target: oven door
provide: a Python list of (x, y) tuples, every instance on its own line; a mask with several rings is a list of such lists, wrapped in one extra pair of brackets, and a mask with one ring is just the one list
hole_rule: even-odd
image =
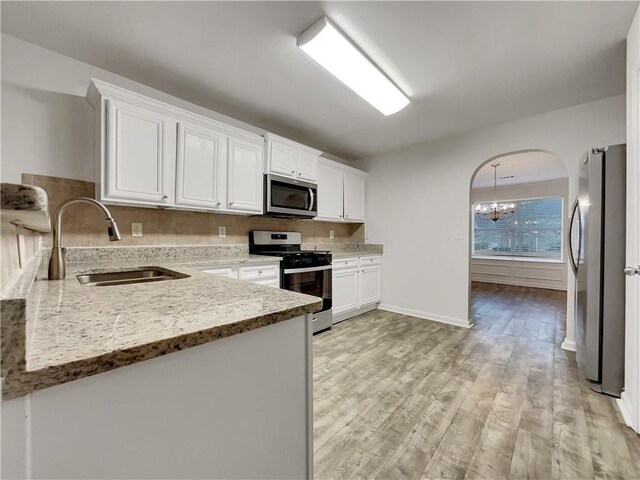
[(312, 218), (317, 215), (317, 184), (306, 182), (270, 174), (265, 175), (265, 213), (270, 214)]
[(282, 287), (287, 290), (314, 296), (319, 297), (323, 300), (323, 306), (321, 312), (330, 312), (332, 307), (332, 269), (331, 265), (313, 267), (285, 269), (283, 273), (283, 283)]

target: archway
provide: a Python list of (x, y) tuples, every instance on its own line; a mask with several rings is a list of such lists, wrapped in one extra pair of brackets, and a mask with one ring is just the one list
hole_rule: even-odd
[[(490, 320), (482, 310), (490, 308), (479, 303), (477, 292), (483, 290), (489, 292), (483, 301), (494, 292), (505, 293), (504, 298), (515, 298), (531, 289), (541, 289), (552, 292), (566, 292), (569, 273), (566, 242), (568, 227), (569, 192), (568, 171), (563, 161), (552, 152), (541, 149), (530, 149), (504, 153), (487, 159), (478, 166), (471, 177), (469, 187), (470, 246), (469, 251), (469, 318), (478, 325)], [(514, 210), (502, 212), (497, 219), (491, 220), (489, 213), (496, 202)], [(479, 205), (486, 206), (484, 213), (478, 214), (474, 208)], [(566, 316), (568, 302), (564, 300), (563, 310)], [(567, 298), (550, 293), (551, 298)], [(566, 328), (566, 319), (562, 319), (562, 329)]]

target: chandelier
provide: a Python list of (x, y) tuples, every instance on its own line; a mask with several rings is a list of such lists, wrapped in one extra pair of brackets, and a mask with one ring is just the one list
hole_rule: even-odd
[(515, 203), (498, 203), (497, 198), (497, 167), (501, 164), (493, 164), (490, 166), (494, 168), (494, 201), (491, 203), (482, 203), (476, 205), (475, 210), (477, 217), (483, 220), (496, 222), (501, 219), (503, 220), (511, 218), (515, 211)]

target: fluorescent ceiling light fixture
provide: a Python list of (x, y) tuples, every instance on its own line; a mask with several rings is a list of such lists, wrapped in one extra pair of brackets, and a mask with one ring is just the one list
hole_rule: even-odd
[(297, 44), (301, 49), (356, 93), (385, 115), (390, 115), (404, 108), (409, 103), (409, 99), (375, 66), (345, 37), (332, 25), (326, 17), (322, 17), (298, 37)]

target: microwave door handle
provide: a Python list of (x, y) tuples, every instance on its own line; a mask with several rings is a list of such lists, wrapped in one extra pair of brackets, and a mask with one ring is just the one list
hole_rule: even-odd
[(312, 188), (309, 188), (310, 198), (310, 205), (308, 210), (311, 211), (312, 211), (314, 206), (315, 200), (315, 196)]

